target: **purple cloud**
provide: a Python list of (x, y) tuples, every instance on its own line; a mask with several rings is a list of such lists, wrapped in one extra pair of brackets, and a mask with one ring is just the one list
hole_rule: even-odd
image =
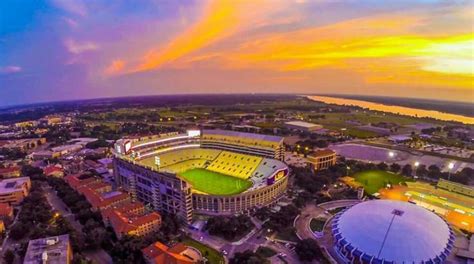
[(8, 74), (17, 73), (22, 71), (22, 68), (20, 66), (16, 66), (10, 65), (8, 66), (0, 67), (0, 73), (4, 74)]

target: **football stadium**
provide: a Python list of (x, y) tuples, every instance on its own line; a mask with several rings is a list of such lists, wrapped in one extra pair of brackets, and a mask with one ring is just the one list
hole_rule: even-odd
[(234, 214), (243, 213), (262, 206), (267, 206), (277, 201), (286, 192), (288, 169), (287, 165), (282, 162), (283, 141), (282, 137), (222, 130), (190, 130), (182, 134), (174, 133), (164, 134), (142, 138), (130, 138), (117, 140), (114, 153), (115, 178), (118, 185), (129, 192), (132, 197), (145, 203), (160, 211), (175, 213), (190, 222), (193, 213), (212, 214)]
[(383, 200), (372, 200), (357, 204), (337, 214), (332, 221), (332, 234), (334, 241), (334, 248), (339, 259), (344, 263), (443, 263), (452, 250), (455, 237), (449, 225), (439, 216), (428, 210), (413, 204), (399, 201)]

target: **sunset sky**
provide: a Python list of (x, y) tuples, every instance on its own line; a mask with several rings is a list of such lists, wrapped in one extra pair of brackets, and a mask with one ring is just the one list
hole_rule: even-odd
[(373, 0), (364, 1), (310, 0), (221, 0), (217, 1), (195, 0), (166, 0), (134, 1), (108, 0), (48, 0), (1, 0), (0, 5), (0, 105), (9, 105), (38, 102), (103, 97), (160, 94), (193, 93), (330, 93), (427, 98), (474, 102), (474, 1), (422, 1), (406, 0), (389, 1)]

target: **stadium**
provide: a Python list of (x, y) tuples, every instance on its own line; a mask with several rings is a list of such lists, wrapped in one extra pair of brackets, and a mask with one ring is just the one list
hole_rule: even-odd
[(174, 213), (190, 222), (193, 213), (212, 214), (234, 214), (243, 213), (258, 207), (270, 205), (278, 200), (286, 190), (287, 183), (288, 167), (282, 161), (283, 141), (282, 137), (222, 130), (190, 130), (183, 134), (173, 133), (133, 139), (121, 139), (116, 142), (114, 154), (115, 178), (118, 185), (129, 192), (132, 197), (152, 206), (157, 210)]
[(338, 258), (344, 263), (443, 263), (453, 248), (454, 236), (450, 227), (440, 216), (414, 204), (399, 201), (383, 200), (373, 200), (357, 204), (344, 211), (337, 214), (332, 221), (332, 233)]

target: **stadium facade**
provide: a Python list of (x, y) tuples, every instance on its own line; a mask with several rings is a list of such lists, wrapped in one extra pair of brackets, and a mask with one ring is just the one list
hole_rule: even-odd
[(335, 249), (343, 263), (443, 263), (452, 250), (454, 241), (454, 235), (448, 224), (436, 214), (414, 204), (399, 201), (383, 200), (373, 200), (357, 204), (337, 214), (332, 221), (332, 233), (335, 245)]
[[(285, 193), (287, 185), (288, 167), (282, 162), (283, 156), (283, 138), (274, 136), (221, 130), (191, 130), (183, 134), (174, 133), (164, 134), (142, 138), (117, 140), (114, 150), (114, 174), (117, 185), (130, 193), (133, 199), (139, 200), (161, 212), (173, 213), (190, 223), (193, 213), (198, 213), (214, 215), (243, 213), (256, 208), (274, 203)], [(219, 178), (212, 178), (217, 180), (200, 184), (200, 180), (206, 181), (206, 176), (221, 177), (226, 181), (227, 186), (220, 187)], [(228, 193), (224, 193), (225, 187), (233, 187), (233, 183), (237, 187)], [(217, 184), (214, 189), (206, 189), (213, 184)]]

